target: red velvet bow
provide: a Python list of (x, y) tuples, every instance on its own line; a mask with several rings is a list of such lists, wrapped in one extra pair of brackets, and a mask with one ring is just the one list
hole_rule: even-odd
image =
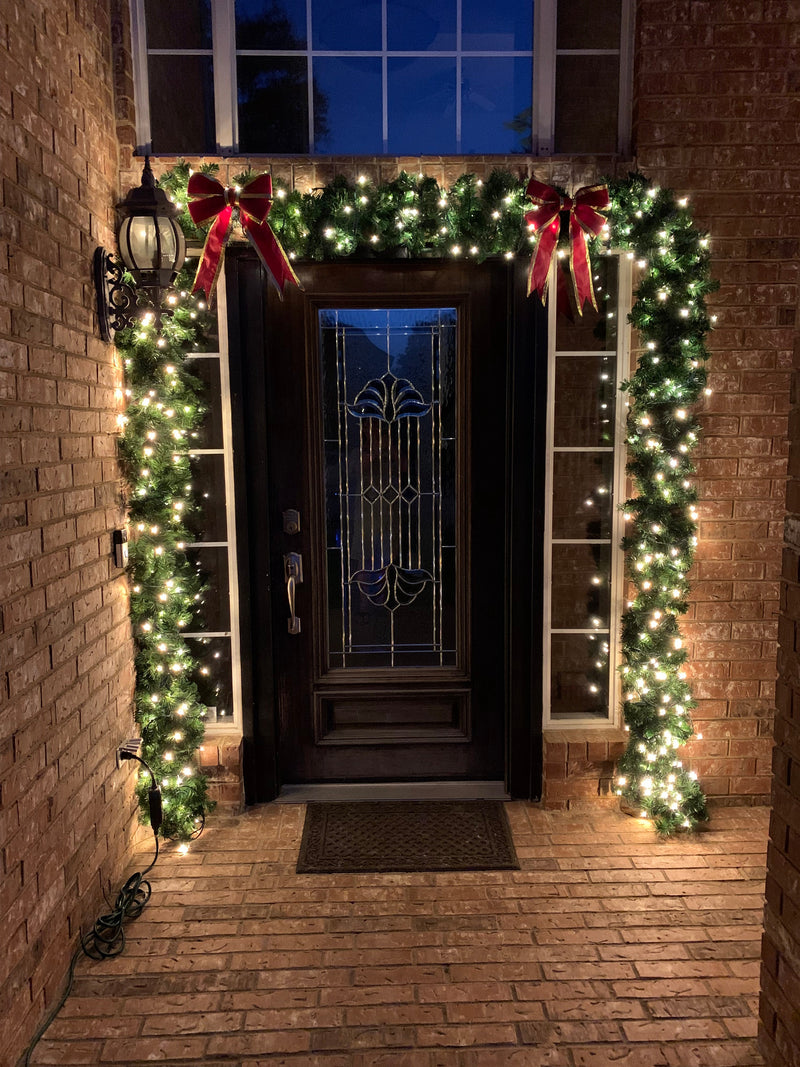
[(272, 184), (270, 175), (262, 174), (251, 180), (239, 191), (224, 187), (215, 179), (203, 173), (193, 173), (188, 182), (189, 212), (194, 222), (198, 225), (214, 217), (214, 221), (208, 233), (192, 290), (204, 290), (209, 301), (218, 276), (231, 227), (234, 208), (238, 207), (241, 227), (254, 247), (281, 296), (286, 282), (290, 281), (301, 287), (284, 251), (266, 221), (272, 204)]
[(610, 200), (607, 187), (603, 185), (581, 187), (573, 198), (561, 196), (554, 188), (531, 178), (526, 191), (534, 206), (524, 217), (529, 229), (538, 233), (538, 243), (530, 264), (528, 286), (528, 295), (535, 290), (545, 302), (551, 263), (557, 247), (560, 228), (560, 211), (569, 211), (569, 226), (571, 253), (570, 267), (578, 310), (581, 314), (586, 299), (597, 309), (585, 232), (598, 235), (606, 223), (601, 211), (609, 206)]

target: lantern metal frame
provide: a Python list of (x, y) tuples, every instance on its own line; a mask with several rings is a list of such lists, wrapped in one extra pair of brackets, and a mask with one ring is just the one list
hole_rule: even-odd
[[(162, 315), (162, 293), (170, 287), (185, 259), (185, 238), (177, 220), (180, 210), (157, 185), (150, 164), (150, 158), (146, 155), (140, 187), (130, 190), (126, 197), (116, 205), (119, 221), (116, 230), (118, 256), (114, 257), (101, 247), (96, 248), (94, 259), (94, 272), (99, 330), (104, 340), (112, 341), (117, 330), (132, 326), (136, 320), (140, 295), (145, 298), (142, 310), (151, 313), (158, 329)], [(144, 263), (132, 232), (134, 222), (144, 223), (155, 246), (153, 255)], [(126, 272), (132, 279), (132, 285), (125, 281)]]

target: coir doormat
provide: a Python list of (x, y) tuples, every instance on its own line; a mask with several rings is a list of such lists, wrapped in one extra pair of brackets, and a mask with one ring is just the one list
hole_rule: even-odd
[(503, 802), (498, 800), (447, 801), (404, 801), (308, 803), (297, 867), (297, 873), (329, 873), (492, 870), (519, 868)]

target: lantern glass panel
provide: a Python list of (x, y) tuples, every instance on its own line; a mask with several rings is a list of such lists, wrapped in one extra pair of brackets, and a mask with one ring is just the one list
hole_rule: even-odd
[(128, 246), (132, 262), (130, 266), (140, 270), (155, 270), (165, 266), (171, 266), (177, 258), (177, 248), (175, 232), (171, 220), (166, 218), (155, 218), (149, 215), (135, 215), (125, 224), (127, 228), (126, 241), (121, 241), (121, 247)]

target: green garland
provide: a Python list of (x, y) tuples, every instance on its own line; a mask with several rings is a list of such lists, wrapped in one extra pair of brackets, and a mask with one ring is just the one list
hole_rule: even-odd
[[(194, 507), (189, 456), (192, 437), (204, 416), (200, 384), (185, 368), (186, 355), (201, 345), (206, 322), (202, 303), (189, 296), (190, 275), (177, 278), (177, 290), (168, 296), (169, 315), (165, 316), (160, 331), (146, 308), (139, 324), (116, 335), (116, 344), (124, 358), (128, 399), (120, 450), (129, 480), (131, 614), (136, 650), (136, 713), (142, 736), (142, 757), (152, 769), (163, 794), (163, 836), (187, 838), (197, 834), (211, 805), (206, 796), (206, 778), (198, 772), (195, 755), (202, 738), (205, 710), (191, 677), (198, 667), (183, 636), (202, 604), (203, 586), (184, 551), (185, 542), (193, 540), (183, 522)], [(137, 786), (143, 818), (147, 819), (150, 775), (140, 773)]]
[(687, 657), (677, 620), (688, 609), (688, 575), (696, 544), (696, 500), (691, 455), (699, 438), (699, 425), (689, 410), (706, 388), (706, 335), (711, 327), (704, 296), (717, 286), (709, 277), (708, 238), (694, 229), (686, 198), (677, 201), (670, 190), (654, 188), (640, 175), (632, 175), (627, 182), (611, 183), (611, 240), (617, 247), (630, 248), (642, 273), (630, 317), (643, 349), (635, 374), (623, 385), (630, 397), (628, 420), (628, 472), (634, 481), (635, 496), (624, 504), (627, 529), (623, 542), (628, 574), (635, 591), (622, 618), (624, 713), (630, 740), (618, 768), (617, 791), (662, 833), (691, 828), (708, 818), (705, 799), (693, 772), (686, 772), (676, 752), (693, 733), (689, 711), (695, 704), (683, 670)]
[[(676, 751), (693, 734), (689, 711), (694, 705), (683, 668), (686, 657), (676, 618), (687, 609), (689, 569), (696, 540), (696, 498), (690, 457), (698, 438), (698, 426), (689, 409), (705, 387), (705, 335), (711, 325), (703, 297), (716, 286), (710, 279), (707, 239), (694, 228), (687, 203), (635, 173), (625, 180), (608, 182), (611, 199), (607, 240), (636, 259), (641, 273), (630, 319), (645, 349), (635, 373), (624, 386), (630, 398), (627, 443), (635, 496), (625, 504), (628, 531), (624, 541), (628, 574), (635, 590), (622, 619), (622, 666), (629, 745), (619, 764), (617, 791), (662, 833), (690, 827), (707, 818), (705, 800), (694, 775), (683, 768)], [(326, 187), (305, 194), (277, 182), (269, 223), (291, 259), (333, 260), (345, 257), (482, 259), (530, 254), (534, 240), (524, 225), (526, 181), (497, 170), (484, 181), (466, 173), (446, 191), (431, 177), (403, 173), (385, 185), (336, 178)], [(189, 759), (200, 734), (202, 712), (188, 709), (184, 727), (175, 730), (175, 702), (198, 708), (182, 669), (165, 684), (170, 661), (188, 663), (185, 650), (176, 658), (181, 617), (188, 616), (196, 594), (178, 544), (185, 538), (173, 512), (178, 501), (188, 508), (190, 499), (183, 459), (173, 461), (170, 447), (159, 462), (166, 479), (156, 484), (152, 462), (146, 505), (135, 480), (132, 519), (144, 523), (134, 556), (135, 581), (148, 595), (133, 601), (140, 650), (137, 706), (150, 753), (167, 781), (179, 781), (170, 797), (175, 824), (185, 833), (205, 804), (202, 778), (195, 772), (176, 777), (172, 766)], [(132, 378), (139, 386), (125, 441), (137, 429), (129, 450), (135, 469), (143, 439), (152, 427), (167, 429), (162, 411), (154, 421), (151, 402), (141, 414), (142, 398), (166, 395), (189, 386), (178, 355), (192, 339), (185, 313), (191, 303), (181, 302), (161, 334), (166, 347), (154, 357), (154, 339), (137, 334), (143, 353), (131, 341)], [(184, 207), (190, 168), (181, 162), (159, 180), (162, 188)], [(188, 237), (203, 239), (185, 210), (181, 219)], [(171, 580), (168, 610), (154, 602)], [(196, 400), (187, 403), (187, 420), (201, 417)], [(163, 356), (168, 354), (178, 373), (165, 376)], [(154, 617), (159, 612), (156, 630), (142, 630)], [(156, 562), (153, 537), (164, 547)], [(233, 180), (240, 186), (252, 175), (246, 172)], [(150, 524), (159, 527), (158, 535), (148, 535)]]

